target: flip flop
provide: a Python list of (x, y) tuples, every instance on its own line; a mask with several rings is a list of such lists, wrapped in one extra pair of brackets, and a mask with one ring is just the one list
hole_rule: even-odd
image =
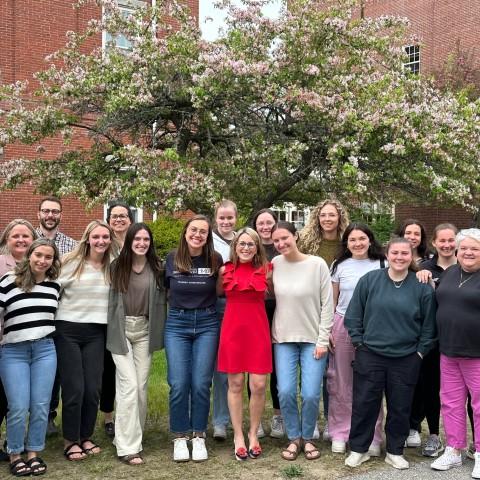
[[(320, 452), (316, 445), (313, 442), (309, 441), (305, 441), (303, 447), (305, 459), (310, 460), (314, 460), (319, 458), (320, 456)], [(308, 445), (314, 446), (312, 447), (314, 448), (307, 450), (304, 448)]]
[[(288, 461), (292, 461), (296, 460), (301, 450), (301, 442), (298, 438), (297, 440), (290, 441), (288, 445), (282, 450), (281, 455), (282, 458)], [(296, 449), (297, 450), (291, 450), (288, 448), (292, 445), (295, 445)]]
[[(68, 461), (79, 461), (84, 460), (87, 456), (85, 452), (81, 446), (76, 442), (74, 442), (64, 449), (64, 455)], [(71, 451), (73, 447), (77, 447), (81, 450), (79, 451)], [(82, 454), (84, 455), (77, 458), (73, 458), (74, 455), (80, 455)]]

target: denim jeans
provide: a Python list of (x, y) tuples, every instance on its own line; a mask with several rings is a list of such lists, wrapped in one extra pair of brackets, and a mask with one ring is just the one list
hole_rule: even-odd
[[(212, 422), (214, 426), (227, 426), (230, 421), (227, 396), (228, 394), (228, 375), (225, 373), (219, 372), (215, 369), (213, 377), (213, 415)], [(218, 298), (216, 306), (218, 320), (220, 326), (223, 319), (226, 303), (226, 298)]]
[[(322, 380), (327, 361), (327, 354), (318, 360), (313, 357), (315, 344), (298, 342), (293, 343), (280, 343), (274, 344), (275, 363), (277, 374), (277, 381), (281, 412), (283, 417), (287, 435), (290, 440), (301, 438), (308, 440), (312, 439), (318, 412), (321, 393)], [(301, 419), (298, 410), (297, 401), (298, 367), (300, 367), (301, 375)]]
[(219, 337), (219, 324), (214, 306), (203, 309), (169, 309), (165, 329), (165, 347), (167, 363), (167, 378), (170, 388), (169, 400), (170, 420), (170, 428), (172, 433), (185, 434), (192, 431), (197, 432), (206, 432), (210, 405), (210, 391), (217, 352)]
[[(44, 449), (51, 394), (56, 372), (57, 360), (54, 342), (50, 337), (36, 340), (5, 344), (0, 347), (0, 373), (8, 402), (7, 425), (7, 450), (9, 454), (20, 454), (25, 448), (27, 451), (38, 452)], [(28, 416), (28, 431), (25, 444), (25, 433), (27, 421)]]

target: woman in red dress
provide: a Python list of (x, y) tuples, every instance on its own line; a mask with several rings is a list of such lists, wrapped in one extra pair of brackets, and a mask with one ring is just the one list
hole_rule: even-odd
[[(237, 460), (245, 460), (249, 457), (258, 458), (262, 451), (258, 441), (257, 432), (265, 404), (265, 393), (267, 376), (272, 370), (271, 342), (269, 324), (266, 314), (264, 301), (270, 267), (258, 234), (252, 228), (243, 228), (236, 235), (231, 245), (231, 262), (227, 262), (220, 270), (219, 283), (219, 290), (225, 292), (227, 302), (222, 326), (218, 356), (218, 371), (228, 373), (228, 403), (234, 434), (235, 456)], [(243, 412), (243, 391), (245, 380), (245, 373), (249, 373), (249, 385), (252, 393), (249, 401), (250, 425), (248, 436), (249, 446), (247, 451), (242, 428)]]

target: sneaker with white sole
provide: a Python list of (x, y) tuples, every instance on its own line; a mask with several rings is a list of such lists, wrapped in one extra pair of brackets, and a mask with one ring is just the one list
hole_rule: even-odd
[[(328, 429), (328, 424), (326, 424), (323, 431), (322, 437), (324, 441), (328, 441), (327, 442), (332, 440)], [(314, 439), (318, 439), (320, 438), (320, 434), (318, 428), (318, 424), (316, 424), (314, 434)], [(315, 433), (319, 434), (317, 435), (319, 436), (315, 437)]]
[(266, 436), (262, 423), (260, 421), (260, 423), (257, 430), (257, 437), (258, 439), (263, 438)]
[(355, 468), (359, 466), (370, 459), (370, 454), (369, 456), (368, 452), (364, 453), (360, 453), (351, 451), (349, 455), (346, 459), (345, 461), (345, 465), (351, 467), (351, 468)]
[(332, 453), (337, 453), (344, 454), (346, 451), (346, 443), (345, 441), (337, 440), (332, 440), (332, 444), (331, 449)]
[(409, 467), (409, 462), (405, 459), (403, 455), (399, 455), (391, 454), (387, 452), (385, 458), (385, 462), (395, 468), (401, 470), (410, 468)]
[(205, 442), (205, 438), (201, 437), (193, 437), (191, 441), (192, 443), (192, 460), (195, 462), (200, 462), (204, 461), (208, 459), (208, 454)]
[(444, 449), (443, 443), (437, 434), (432, 434), (428, 436), (422, 449), (422, 455), (428, 457), (438, 457), (439, 453), (441, 453)]
[(450, 469), (454, 467), (462, 466), (462, 458), (461, 453), (456, 454), (454, 447), (447, 446), (444, 453), (433, 462), (430, 465), (432, 469), (436, 470), (445, 471)]
[(474, 468), (471, 474), (471, 477), (476, 479), (480, 479), (480, 452), (476, 452), (474, 453), (474, 457), (475, 463)]
[(187, 443), (187, 438), (183, 437), (173, 439), (174, 446), (173, 455), (173, 460), (176, 462), (186, 462), (190, 460), (190, 454)]
[(226, 425), (222, 425), (218, 424), (220, 425), (214, 425), (213, 435), (213, 439), (222, 441), (227, 438), (227, 429)]
[(476, 452), (475, 447), (473, 443), (470, 443), (468, 447), (465, 451), (465, 453), (466, 457), (472, 460), (475, 460), (475, 454)]
[(285, 434), (285, 430), (284, 426), (283, 417), (280, 415), (273, 415), (271, 420), (270, 429), (270, 437), (275, 438), (283, 438)]
[(381, 445), (372, 443), (369, 448), (368, 453), (370, 456), (371, 457), (380, 457), (381, 455)]
[(409, 434), (406, 440), (405, 445), (407, 447), (413, 448), (420, 447), (421, 445), (421, 438), (419, 432), (413, 429), (410, 429)]

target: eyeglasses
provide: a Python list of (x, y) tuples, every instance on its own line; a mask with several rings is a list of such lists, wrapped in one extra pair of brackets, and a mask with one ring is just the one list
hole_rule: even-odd
[(238, 243), (238, 246), (243, 249), (246, 248), (247, 248), (250, 250), (256, 247), (256, 244), (252, 242), (245, 242), (243, 241)]
[(208, 235), (208, 230), (198, 229), (195, 227), (189, 227), (188, 230), (191, 234), (196, 235), (198, 234), (199, 235), (203, 237), (207, 237)]
[(113, 220), (118, 220), (116, 219), (125, 220), (129, 217), (128, 216), (127, 214), (113, 214), (109, 217)]
[(61, 210), (57, 209), (42, 209), (40, 210), (42, 214), (47, 215), (51, 214), (54, 216), (58, 216), (61, 214)]

